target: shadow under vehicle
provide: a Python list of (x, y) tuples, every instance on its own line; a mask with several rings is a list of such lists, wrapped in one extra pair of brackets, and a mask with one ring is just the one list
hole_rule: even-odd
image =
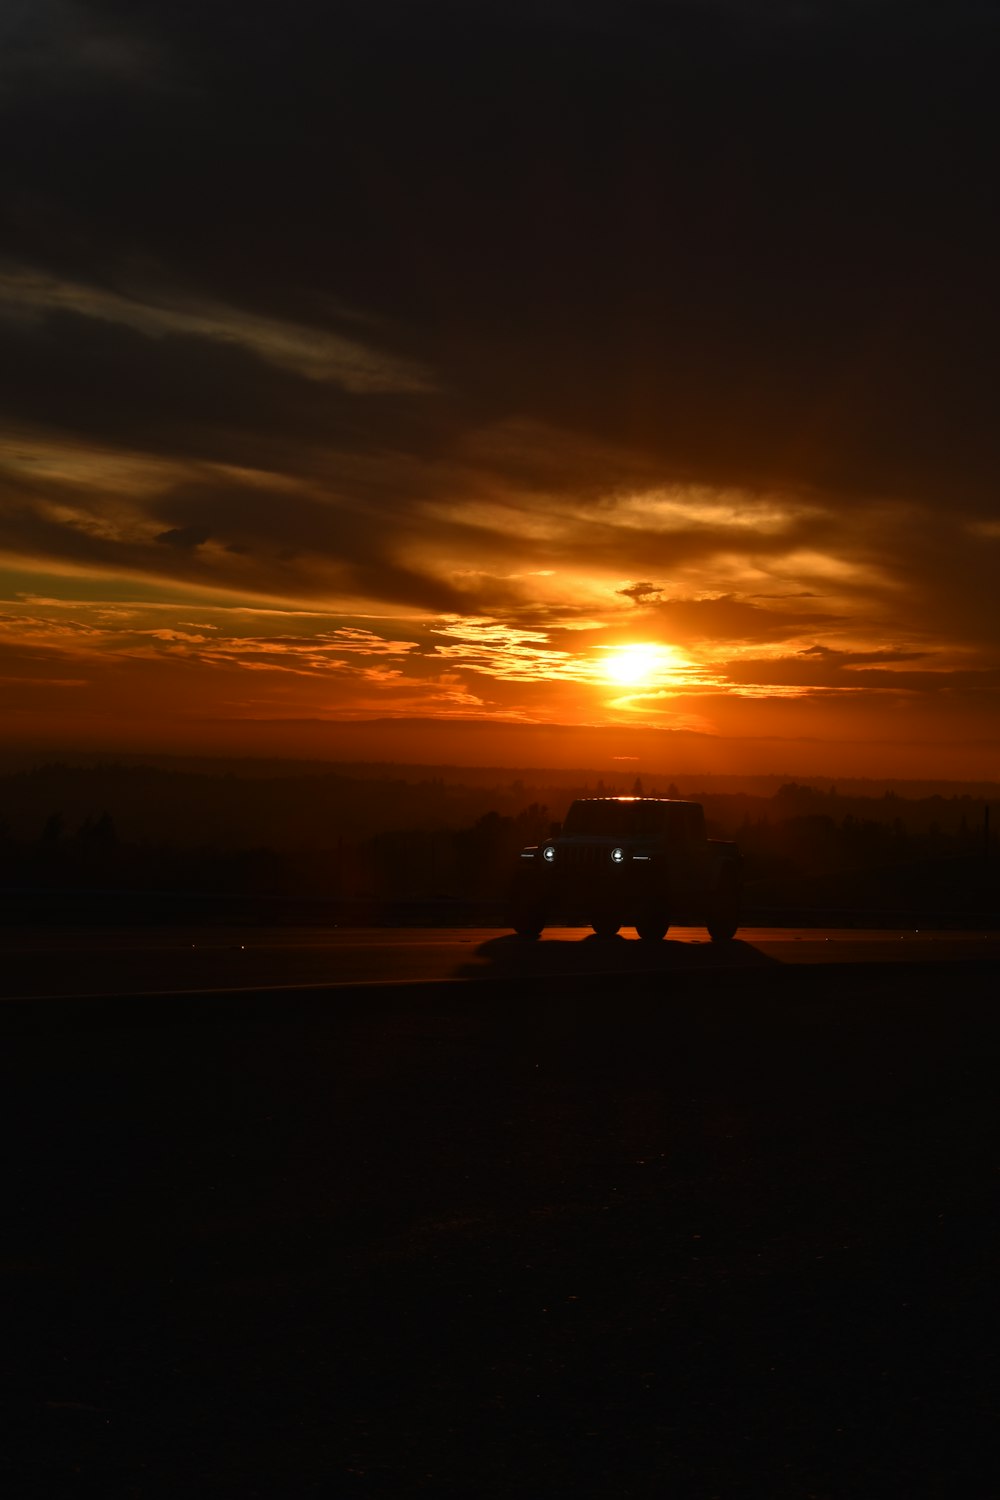
[(641, 940), (661, 941), (672, 923), (704, 924), (714, 942), (730, 941), (738, 929), (742, 881), (742, 860), (735, 842), (707, 839), (703, 807), (696, 802), (641, 797), (576, 799), (572, 804), (561, 828), (556, 824), (549, 840), (521, 851), (510, 895), (509, 923), (521, 938), (536, 938), (550, 921), (591, 926), (599, 936), (614, 936), (624, 924), (635, 927)]

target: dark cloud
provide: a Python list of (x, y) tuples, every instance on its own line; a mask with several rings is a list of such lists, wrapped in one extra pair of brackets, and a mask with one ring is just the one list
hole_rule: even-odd
[(730, 595), (707, 599), (671, 599), (653, 605), (652, 617), (667, 638), (684, 643), (711, 641), (747, 642), (784, 641), (818, 629), (831, 627), (843, 622), (843, 617), (830, 610), (776, 609)]
[(720, 483), (807, 483), (846, 493), (939, 494), (943, 484), (960, 484), (966, 504), (992, 505), (1000, 448), (988, 387), (999, 331), (993, 284), (999, 225), (992, 192), (992, 101), (999, 25), (993, 8), (976, 4), (613, 4), (301, 4), (288, 11), (262, 2), (232, 11), (154, 2), (127, 8), (94, 2), (63, 6), (50, 48), (72, 27), (125, 54), (159, 58), (161, 88), (138, 96), (109, 87), (89, 103), (45, 95), (44, 114), (21, 95), (10, 104), (7, 130), (12, 254), (103, 282), (145, 270), (247, 308), (331, 328), (344, 306), (366, 314), (370, 339), (433, 366), (447, 387), (497, 418), (527, 412), (540, 422), (643, 449), (672, 475)]
[(116, 90), (155, 86), (161, 73), (166, 59), (153, 53), (148, 36), (123, 24), (123, 16), (101, 15), (101, 7), (78, 3), (74, 0), (6, 0), (0, 18), (0, 78), (5, 96), (25, 105), (31, 100), (47, 96), (61, 100)]
[(890, 649), (849, 652), (817, 644), (796, 653), (800, 660), (822, 662), (838, 666), (864, 667), (889, 662), (920, 660), (932, 654), (928, 651), (921, 651)]
[[(722, 643), (781, 642), (799, 637), (803, 634), (844, 624), (844, 616), (828, 609), (789, 608), (787, 597), (763, 601), (729, 594), (695, 598), (674, 597), (665, 599), (663, 586), (646, 580), (616, 591), (641, 609), (641, 620), (677, 644)], [(813, 646), (806, 655), (842, 655), (824, 646)], [(812, 593), (799, 593), (793, 599), (814, 598)]]
[(639, 582), (617, 590), (618, 595), (628, 598), (637, 603), (647, 603), (653, 600), (657, 600), (661, 597), (662, 591), (661, 587), (651, 582)]
[(192, 550), (204, 544), (211, 535), (210, 528), (200, 525), (191, 525), (183, 527), (172, 528), (156, 535), (156, 541), (182, 551)]
[(47, 481), (19, 482), (17, 500), (0, 512), (0, 552), (22, 551), (33, 557), (121, 574), (170, 577), (245, 594), (285, 592), (289, 597), (321, 598), (331, 593), (361, 599), (386, 598), (420, 610), (443, 611), (466, 607), (468, 600), (462, 591), (428, 571), (412, 567), (397, 555), (402, 534), (388, 512), (380, 525), (372, 509), (341, 507), (291, 486), (255, 484), (217, 475), (213, 484), (189, 483), (169, 487), (146, 503), (122, 510), (117, 528), (102, 519), (100, 498), (85, 509), (74, 487)]
[[(4, 466), (0, 543), (11, 554), (75, 569), (145, 575), (288, 599), (372, 599), (417, 610), (491, 614), (528, 628), (587, 627), (578, 580), (598, 577), (622, 619), (662, 641), (752, 650), (727, 668), (738, 684), (939, 691), (935, 649), (998, 650), (995, 587), (1000, 450), (994, 391), (1000, 332), (1000, 203), (992, 187), (1000, 16), (992, 4), (888, 0), (477, 0), (307, 0), (214, 7), (163, 0), (41, 0), (9, 6), (0, 22), (0, 118), (5, 140), (2, 415), (18, 451)], [(539, 579), (561, 569), (571, 578), (560, 600)], [(114, 461), (137, 470), (111, 483), (99, 466)]]
[(358, 395), (280, 368), (260, 354), (211, 337), (168, 333), (158, 337), (76, 311), (57, 311), (30, 321), (9, 317), (2, 331), (7, 354), (0, 377), (0, 402), (9, 421), (67, 432), (92, 441), (141, 449), (164, 455), (310, 472), (317, 464), (317, 451), (380, 452), (390, 440), (396, 453), (418, 458), (439, 452), (456, 434), (456, 418), (442, 404), (417, 395)]
[[(743, 658), (723, 664), (726, 676), (735, 684), (769, 687), (849, 691), (867, 696), (875, 692), (900, 695), (915, 694), (940, 698), (956, 694), (997, 696), (1000, 692), (1000, 669), (958, 670), (935, 667), (933, 653), (914, 653), (902, 651), (844, 652), (814, 649), (777, 658)], [(891, 663), (924, 660), (927, 665), (921, 670), (894, 667)]]

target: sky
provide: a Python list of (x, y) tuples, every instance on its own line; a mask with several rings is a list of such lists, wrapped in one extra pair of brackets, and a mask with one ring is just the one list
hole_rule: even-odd
[(992, 3), (877, 0), (252, 0), (8, 0), (0, 12), (0, 109), (5, 146), (0, 215), (0, 708), (7, 744), (538, 765), (637, 761), (657, 769), (960, 777), (1000, 777), (1000, 424), (997, 420), (1000, 233), (996, 164), (1000, 14)]

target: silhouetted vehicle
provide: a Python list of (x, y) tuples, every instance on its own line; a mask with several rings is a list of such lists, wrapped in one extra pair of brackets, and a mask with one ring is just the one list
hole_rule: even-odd
[(591, 925), (599, 936), (614, 936), (622, 925), (634, 925), (641, 940), (660, 941), (674, 922), (705, 924), (714, 942), (731, 941), (739, 925), (742, 861), (736, 843), (706, 838), (703, 807), (699, 803), (643, 797), (615, 797), (574, 800), (563, 824), (544, 843), (522, 849), (511, 893), (511, 924), (520, 936), (534, 939), (551, 920)]

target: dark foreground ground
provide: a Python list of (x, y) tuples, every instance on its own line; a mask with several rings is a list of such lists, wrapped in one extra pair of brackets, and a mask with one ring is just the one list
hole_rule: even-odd
[(761, 968), (697, 975), (543, 980), (204, 999), (10, 1004), (1, 1011), (4, 1129), (4, 1405), (15, 1494), (132, 1496), (697, 1496), (702, 1497), (993, 1496), (999, 1493), (997, 1311), (1000, 1150), (998, 966), (969, 964)]

